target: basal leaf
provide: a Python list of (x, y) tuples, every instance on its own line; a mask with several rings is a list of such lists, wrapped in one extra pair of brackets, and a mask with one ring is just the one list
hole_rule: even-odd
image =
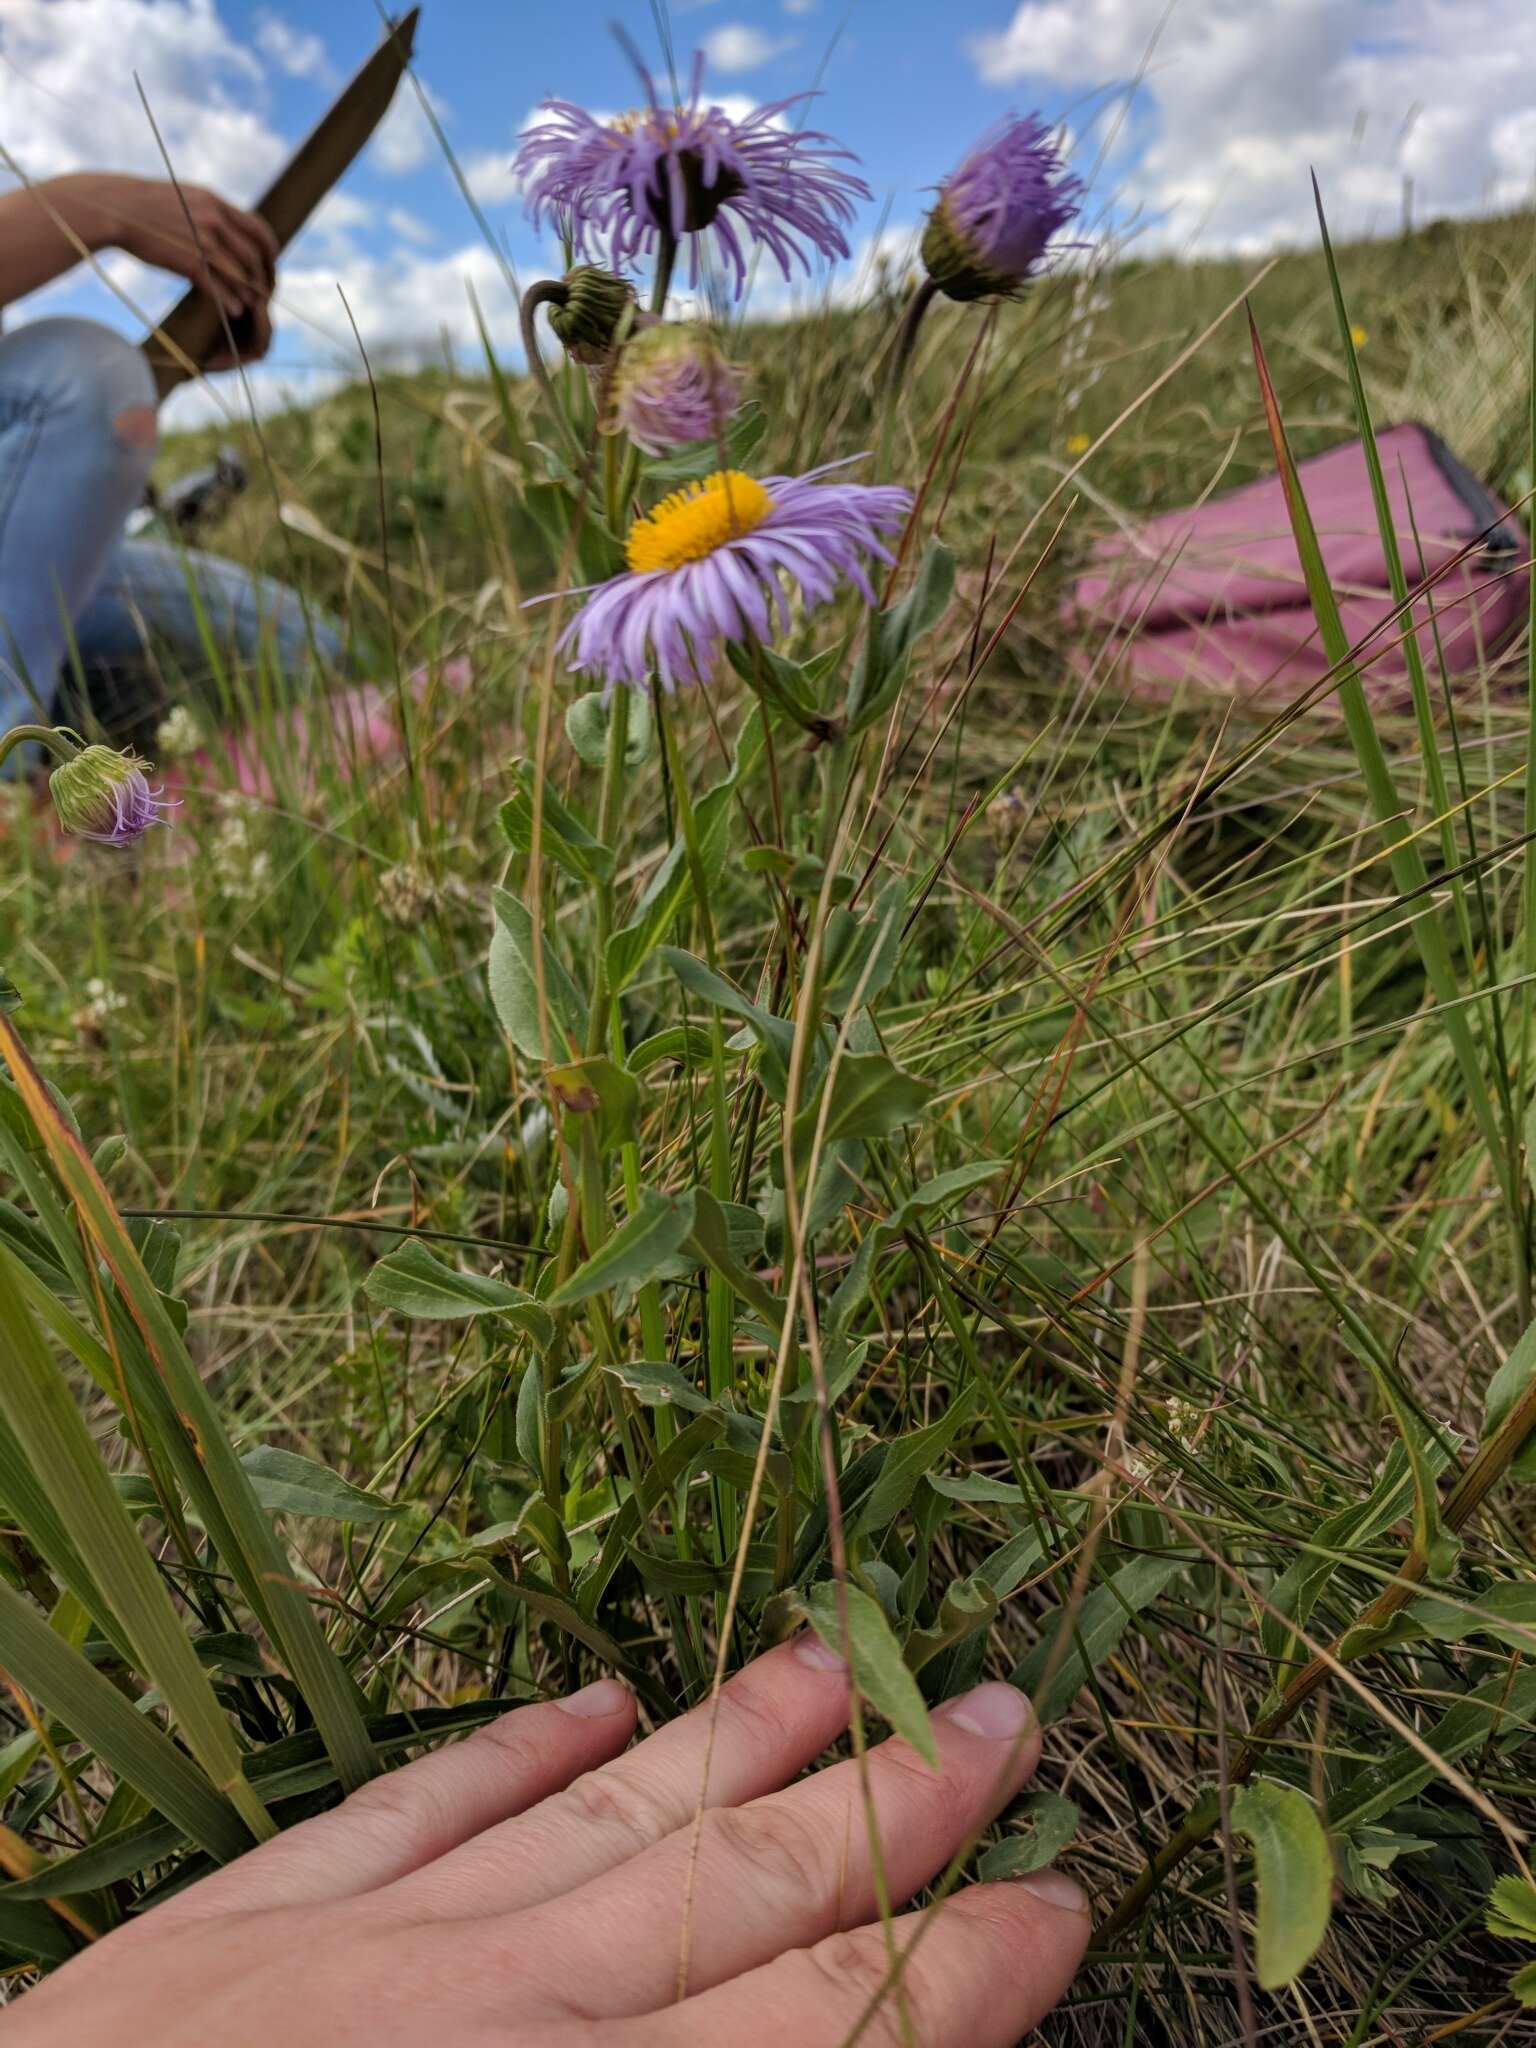
[(412, 1238), (377, 1262), (364, 1279), (364, 1292), (377, 1306), (412, 1317), (449, 1321), (498, 1313), (545, 1347), (553, 1340), (554, 1324), (546, 1309), (530, 1295), (504, 1281), (450, 1267), (435, 1256), (421, 1240)]
[(807, 1604), (810, 1622), (826, 1644), (848, 1660), (855, 1685), (880, 1715), (935, 1769), (938, 1763), (937, 1748), (922, 1695), (904, 1659), (902, 1649), (879, 1604), (855, 1584), (846, 1585), (847, 1617), (846, 1638), (842, 1624), (838, 1586), (832, 1581), (820, 1581), (811, 1590)]
[(1049, 1866), (1076, 1833), (1080, 1819), (1080, 1810), (1074, 1801), (1048, 1789), (1025, 1796), (1008, 1816), (1009, 1832), (1002, 1841), (986, 1851), (978, 1863), (978, 1876), (984, 1881), (1018, 1878)]
[(258, 1499), (271, 1511), (302, 1516), (323, 1517), (369, 1527), (398, 1516), (404, 1508), (355, 1485), (315, 1461), (275, 1445), (262, 1445), (242, 1453), (241, 1462), (253, 1482)]
[(1295, 1786), (1262, 1777), (1240, 1788), (1231, 1799), (1231, 1827), (1250, 1842), (1254, 1855), (1257, 1896), (1257, 1978), (1263, 1989), (1274, 1990), (1292, 1981), (1308, 1963), (1325, 1936), (1330, 1916), (1334, 1870), (1326, 1836), (1310, 1796)]
[(544, 938), (542, 950), (549, 1029), (548, 1044), (541, 1024), (531, 915), (522, 902), (508, 891), (499, 888), (492, 891), (495, 921), (486, 971), (492, 1000), (503, 1029), (524, 1056), (533, 1060), (560, 1059), (579, 1051), (585, 1037), (585, 1005), (568, 973)]

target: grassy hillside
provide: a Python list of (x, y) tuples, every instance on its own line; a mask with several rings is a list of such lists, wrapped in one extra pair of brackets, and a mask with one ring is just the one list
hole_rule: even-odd
[[(1059, 600), (1094, 536), (1266, 471), (1273, 460), (1240, 299), (1246, 285), (1297, 454), (1357, 432), (1323, 260), (1299, 253), (1272, 264), (1141, 262), (1046, 281), (1022, 305), (935, 312), (892, 438), (892, 473), (929, 485), (924, 517), (959, 557), (958, 593), (859, 758), (776, 726), (736, 786), (706, 902), (680, 895), (665, 935), (792, 1023), (830, 906), (817, 827), (850, 794), (834, 865), (864, 882), (854, 908), (900, 904), (878, 1001), (849, 1044), (924, 1084), (922, 1112), (860, 1144), (804, 1240), (784, 1213), (779, 1107), (755, 1041), (651, 958), (614, 1004), (642, 1096), (603, 1198), (616, 1225), (645, 1183), (673, 1192), (700, 1180), (764, 1219), (750, 1262), (776, 1296), (805, 1244), (825, 1359), (797, 1361), (799, 1410), (749, 1551), (732, 1664), (799, 1612), (829, 1568), (809, 1396), (818, 1369), (831, 1381), (854, 1581), (881, 1605), (932, 1699), (984, 1670), (1031, 1686), (1052, 1723), (1039, 1782), (1078, 1809), (1065, 1861), (1108, 1915), (1252, 1736), (1249, 1766), (1307, 1794), (1327, 1823), (1339, 1890), (1329, 1937), (1286, 1989), (1259, 1989), (1251, 1843), (1215, 1825), (1122, 1924), (1041, 2038), (1056, 2043), (1512, 2039), (1514, 1947), (1481, 1931), (1485, 1895), (1536, 1820), (1528, 1656), (1536, 1635), (1530, 1484), (1504, 1477), (1426, 1563), (1421, 1520), (1480, 1440), (1488, 1385), (1531, 1319), (1526, 704), (1520, 665), (1468, 682), (1427, 749), (1408, 714), (1378, 724), (1456, 987), (1437, 991), (1339, 719), (1133, 703), (1070, 667)], [(498, 1321), (411, 1321), (362, 1293), (372, 1263), (415, 1230), (446, 1260), (532, 1288), (559, 1262), (571, 1134), (539, 1068), (500, 1026), (485, 977), (491, 885), (541, 892), (546, 934), (578, 983), (681, 832), (677, 793), (721, 785), (751, 697), (732, 674), (665, 707), (673, 758), (653, 744), (615, 807), (564, 733), (577, 682), (547, 660), (545, 614), (522, 603), (577, 577), (547, 522), (547, 414), (478, 369), (386, 377), (260, 424), (170, 440), (167, 474), (230, 438), (254, 459), (255, 483), (213, 539), (345, 616), (361, 672), (386, 690), (426, 672), (397, 756), (359, 763), (310, 700), (302, 748), (282, 726), (274, 676), (222, 674), (200, 700), (239, 703), (273, 775), (270, 801), (236, 799), (219, 767), (191, 768), (177, 825), (127, 861), (60, 844), (18, 793), (8, 817), (0, 938), (28, 1044), (73, 1111), (129, 1218), (174, 1218), (192, 1354), (240, 1441), (295, 1449), (399, 1508), (369, 1529), (293, 1516), (283, 1525), (309, 1570), (345, 1600), (332, 1634), (380, 1709), (529, 1693), (588, 1663), (517, 1598), (519, 1573), (579, 1580), (678, 1425), (608, 1362), (567, 1421), (557, 1499), (519, 1421), (527, 1344)], [(1424, 419), (1507, 496), (1530, 489), (1531, 219), (1508, 218), (1343, 249), (1339, 264), (1375, 420)], [(604, 1586), (601, 1626), (663, 1706), (707, 1690), (746, 1491), (741, 1452), (656, 1493)], [(767, 427), (753, 469), (786, 472), (876, 447), (893, 305), (733, 334)], [(573, 1358), (667, 1361), (748, 1423), (767, 1406), (774, 1333), (687, 1258), (615, 1295), (613, 1327), (574, 1325)], [(496, 825), (522, 758), (613, 850), (613, 903), (545, 849), (537, 877)], [(1315, 1648), (1330, 1653), (1409, 1560), (1445, 1593), (1277, 1721), (1274, 1700)], [(907, 1208), (844, 1322), (832, 1307), (861, 1241), (942, 1173), (956, 1191)], [(872, 1452), (926, 1429), (910, 1485), (860, 1528)], [(49, 1855), (72, 1841), (39, 1763), (10, 1822)], [(98, 1391), (91, 1411), (114, 1464), (135, 1462)], [(792, 642), (799, 658), (837, 638), (822, 619)]]

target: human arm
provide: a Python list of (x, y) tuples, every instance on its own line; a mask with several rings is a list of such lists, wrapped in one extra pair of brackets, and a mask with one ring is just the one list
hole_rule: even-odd
[[(296, 2048), (620, 2048), (836, 2048), (855, 2034), (869, 2048), (913, 2039), (927, 2048), (1009, 2048), (1055, 2003), (1075, 1973), (1090, 1931), (1084, 1895), (1060, 1874), (965, 1887), (936, 1907), (881, 1923), (867, 1818), (875, 1818), (888, 1897), (899, 1906), (1013, 1798), (1037, 1762), (1039, 1737), (1013, 1687), (985, 1685), (934, 1712), (938, 1772), (894, 1738), (869, 1753), (867, 1809), (857, 1762), (798, 1776), (844, 1728), (849, 1706), (847, 1675), (812, 1637), (763, 1656), (723, 1690), (713, 1731), (707, 1703), (628, 1750), (636, 1703), (615, 1681), (510, 1713), (471, 1739), (378, 1780), (332, 1812), (294, 1828), (102, 1940), (0, 2016), (0, 2048), (53, 2048), (66, 2039), (104, 2048), (155, 2047)], [(707, 1768), (707, 1813), (695, 1840), (693, 1822)], [(686, 1926), (686, 1998), (675, 1992)]]
[(230, 319), (266, 303), (273, 288), (278, 245), (268, 223), (204, 188), (105, 172), (80, 172), (46, 180), (0, 195), (0, 306), (7, 305), (57, 278), (86, 256), (112, 247), (213, 290)]

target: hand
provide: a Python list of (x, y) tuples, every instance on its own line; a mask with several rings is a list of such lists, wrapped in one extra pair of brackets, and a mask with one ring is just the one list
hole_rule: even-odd
[(211, 374), (263, 359), (270, 349), (273, 333), (269, 307), (263, 303), (257, 303), (230, 321), (230, 335), (234, 343), (233, 352), (225, 342), (201, 366), (205, 373)]
[(112, 188), (107, 200), (115, 219), (114, 244), (146, 263), (172, 272), (213, 293), (231, 320), (253, 307), (266, 305), (274, 289), (278, 244), (272, 229), (259, 215), (243, 210), (204, 187), (114, 175), (101, 181)]
[[(725, 1687), (719, 1703), (705, 1818), (690, 1884), (692, 1820), (705, 1767), (710, 1708), (703, 1705), (622, 1755), (636, 1722), (634, 1697), (610, 1679), (563, 1700), (515, 1710), (475, 1736), (372, 1783), (332, 1812), (298, 1826), (103, 1939), (0, 2015), (0, 2048), (57, 2048), (62, 2041), (131, 2048), (269, 2048), (697, 2048), (838, 2048), (875, 2008), (858, 2039), (869, 2048), (1011, 2048), (1068, 1987), (1090, 1933), (1084, 1895), (1059, 1873), (961, 1889), (937, 1907), (881, 1926), (858, 1765), (846, 1761), (790, 1784), (845, 1727), (849, 1705), (847, 1674), (814, 1638), (772, 1650)], [(893, 1739), (869, 1755), (869, 1787), (890, 1899), (900, 1903), (942, 1870), (953, 1852), (1011, 1799), (1033, 1770), (1040, 1746), (1021, 1693), (990, 1684), (935, 1710), (938, 1773)], [(900, 1996), (889, 1988), (888, 1933), (904, 1956)], [(686, 1923), (688, 1998), (675, 2003), (681, 1938)]]

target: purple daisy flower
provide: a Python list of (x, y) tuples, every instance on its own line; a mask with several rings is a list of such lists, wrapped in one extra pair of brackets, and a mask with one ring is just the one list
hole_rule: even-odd
[(745, 369), (727, 362), (706, 330), (695, 326), (659, 324), (636, 335), (624, 349), (612, 385), (615, 422), (638, 447), (655, 456), (690, 442), (718, 440), (739, 403)]
[(146, 774), (149, 765), (132, 754), (93, 744), (61, 763), (49, 777), (49, 789), (63, 830), (73, 835), (116, 846), (126, 846), (139, 840), (152, 825), (165, 822), (175, 804), (165, 799), (159, 789), (151, 787)]
[(629, 569), (587, 593), (587, 602), (561, 635), (560, 645), (573, 651), (572, 667), (643, 691), (653, 670), (668, 690), (709, 670), (725, 642), (765, 641), (791, 625), (786, 582), (805, 608), (830, 602), (843, 582), (851, 583), (869, 603), (876, 602), (863, 559), (894, 560), (882, 537), (903, 525), (914, 501), (906, 489), (823, 481), (841, 463), (822, 466), (800, 477), (771, 476), (758, 481), (739, 471), (722, 471), (673, 493), (632, 525), (625, 548)]
[(923, 236), (922, 254), (931, 281), (950, 298), (964, 300), (1014, 292), (1038, 266), (1053, 235), (1077, 215), (1084, 196), (1084, 185), (1064, 168), (1060, 147), (1037, 117), (1013, 117), (993, 137), (977, 146), (945, 182)]
[(748, 269), (742, 234), (770, 250), (788, 280), (796, 262), (810, 272), (806, 243), (829, 260), (848, 256), (845, 229), (854, 217), (854, 201), (871, 197), (867, 184), (839, 165), (853, 156), (819, 131), (791, 132), (778, 118), (807, 93), (764, 105), (739, 122), (718, 105), (701, 103), (703, 58), (696, 55), (687, 104), (662, 105), (649, 73), (638, 65), (647, 105), (606, 123), (570, 102), (552, 99), (543, 103), (547, 118), (527, 131), (513, 163), (527, 187), (527, 217), (537, 226), (547, 219), (570, 237), (576, 255), (595, 254), (620, 269), (653, 255), (663, 242), (690, 238), (689, 284), (698, 285), (700, 237), (710, 229), (740, 297)]

